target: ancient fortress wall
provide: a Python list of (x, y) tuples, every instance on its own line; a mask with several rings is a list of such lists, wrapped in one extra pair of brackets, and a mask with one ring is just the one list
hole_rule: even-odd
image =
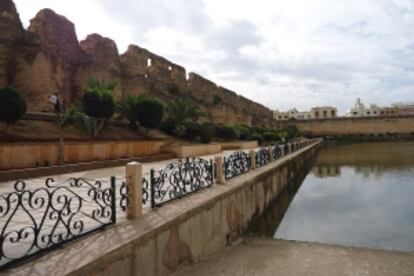
[(382, 117), (360, 118), (343, 118), (324, 120), (319, 120), (297, 121), (295, 124), (301, 132), (307, 133), (316, 136), (332, 136), (355, 135), (370, 135), (403, 134), (410, 134), (414, 133), (414, 116), (408, 116), (404, 117), (388, 117), (386, 118)]
[(92, 78), (117, 81), (116, 98), (120, 99), (125, 97), (129, 94), (147, 93), (161, 98), (166, 102), (186, 96), (200, 106), (214, 122), (231, 124), (238, 123), (265, 125), (271, 125), (273, 122), (271, 110), (257, 103), (247, 99), (194, 73), (187, 74), (185, 68), (136, 45), (130, 45), (125, 53), (120, 55), (114, 41), (96, 34), (91, 34), (84, 40), (79, 42), (75, 30), (74, 24), (64, 17), (49, 9), (43, 9), (32, 19), (27, 30), (23, 28), (14, 4), (11, 0), (3, 0), (0, 5), (0, 86), (13, 85), (21, 90), (28, 102), (29, 111), (49, 111), (48, 96), (54, 93), (59, 93), (67, 105), (78, 101), (83, 87), (87, 79)]

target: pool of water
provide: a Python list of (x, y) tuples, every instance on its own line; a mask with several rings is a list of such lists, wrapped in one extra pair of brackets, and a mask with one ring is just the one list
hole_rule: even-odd
[(276, 239), (296, 240), (365, 247), (407, 251), (414, 251), (414, 142), (395, 142), (393, 143), (369, 143), (326, 146), (321, 149), (311, 170), (307, 175), (303, 182), (287, 189), (275, 203), (252, 228), (252, 234), (263, 236), (270, 236)]

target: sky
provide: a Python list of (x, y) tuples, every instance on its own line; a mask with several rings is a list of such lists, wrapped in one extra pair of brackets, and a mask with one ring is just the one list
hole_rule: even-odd
[(89, 33), (97, 33), (113, 39), (117, 43), (120, 54), (125, 52), (129, 44), (136, 44), (185, 67), (188, 72), (195, 72), (246, 97), (273, 109), (285, 110), (295, 107), (303, 112), (315, 106), (335, 106), (341, 114), (353, 105), (358, 96), (364, 103), (374, 103), (385, 106), (398, 102), (414, 102), (414, 0), (202, 0), (55, 0), (15, 0), (23, 24), (27, 27), (31, 18), (42, 8), (50, 8), (75, 23), (78, 39), (82, 41)]

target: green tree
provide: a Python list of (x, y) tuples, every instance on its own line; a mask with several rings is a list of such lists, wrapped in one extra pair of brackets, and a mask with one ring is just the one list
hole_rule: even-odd
[(94, 132), (94, 137), (98, 136), (99, 133), (102, 129), (106, 121), (110, 119), (113, 115), (115, 111), (115, 102), (113, 94), (114, 88), (116, 87), (116, 83), (113, 82), (99, 81), (92, 79), (88, 81), (88, 82), (85, 88), (84, 93), (82, 100), (82, 109), (85, 114), (89, 116), (92, 120)]
[(136, 104), (136, 118), (142, 128), (143, 127), (147, 129), (145, 130), (157, 128), (161, 124), (164, 114), (164, 104), (159, 100), (153, 97), (143, 96)]
[(292, 138), (296, 137), (299, 133), (299, 131), (297, 127), (295, 127), (297, 126), (293, 124), (289, 124), (285, 126), (283, 130), (284, 131), (288, 133), (288, 138)]
[(200, 109), (192, 104), (188, 99), (183, 98), (169, 104), (167, 109), (169, 117), (172, 120), (177, 124), (182, 124), (191, 121), (196, 121), (203, 115)]
[(131, 128), (135, 130), (137, 129), (137, 125), (136, 108), (137, 105), (140, 100), (140, 96), (130, 95), (128, 95), (126, 99), (118, 103), (116, 107), (117, 112), (124, 118), (128, 119)]
[(6, 127), (5, 132), (7, 133), (12, 125), (16, 123), (23, 117), (26, 112), (27, 108), (26, 103), (19, 91), (12, 87), (6, 87), (1, 89), (0, 90), (0, 122), (4, 123)]
[(93, 123), (91, 118), (83, 112), (82, 111), (79, 107), (75, 106), (70, 106), (66, 111), (65, 113), (61, 114), (58, 118), (58, 125), (61, 127), (65, 127), (69, 125), (74, 125), (78, 127), (81, 131), (83, 133), (87, 135), (93, 135), (94, 131), (94, 128)]

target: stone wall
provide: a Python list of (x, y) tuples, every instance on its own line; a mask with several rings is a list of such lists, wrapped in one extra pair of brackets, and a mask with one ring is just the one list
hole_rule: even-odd
[(358, 118), (342, 118), (326, 120), (318, 120), (296, 121), (295, 124), (301, 132), (312, 135), (316, 137), (325, 136), (361, 135), (370, 135), (403, 134), (414, 134), (414, 116), (407, 116), (405, 117), (390, 117), (386, 118), (382, 117)]
[(318, 144), (314, 144), (298, 151), (268, 165), (228, 181), (223, 185), (215, 185), (207, 190), (170, 203), (165, 206), (149, 212), (142, 218), (129, 220), (112, 228), (98, 233), (22, 266), (10, 272), (14, 275), (40, 274), (62, 275), (169, 275), (175, 272), (180, 266), (195, 263), (207, 258), (211, 254), (219, 251), (235, 241), (249, 226), (256, 219), (272, 204), (285, 188), (291, 187), (303, 179), (311, 167), (318, 150)]
[[(114, 160), (156, 154), (160, 153), (161, 148), (165, 143), (161, 141), (136, 141), (124, 142), (113, 141), (109, 142), (94, 142), (72, 143), (65, 143), (64, 149), (65, 161), (66, 164), (104, 160)], [(58, 165), (59, 151), (59, 143), (26, 143), (24, 144), (14, 143), (12, 144), (0, 144), (0, 171), (3, 170), (40, 167), (46, 167)]]
[(125, 53), (119, 55), (115, 42), (109, 38), (105, 38), (97, 34), (92, 34), (79, 43), (73, 22), (49, 9), (40, 10), (31, 21), (27, 30), (23, 29), (17, 12), (12, 0), (3, 0), (0, 7), (0, 86), (13, 85), (20, 89), (27, 100), (29, 111), (50, 111), (51, 107), (48, 101), (48, 97), (57, 92), (67, 105), (79, 101), (85, 82), (90, 78), (116, 81), (118, 86), (115, 92), (117, 99), (125, 98), (128, 94), (147, 93), (158, 97), (167, 102), (184, 97), (188, 97), (207, 113), (210, 119), (217, 123), (235, 124), (239, 123), (261, 125), (269, 125), (273, 124), (272, 113), (268, 108), (238, 95), (234, 92), (222, 87), (194, 73), (187, 74), (185, 68), (136, 45), (130, 45)]

